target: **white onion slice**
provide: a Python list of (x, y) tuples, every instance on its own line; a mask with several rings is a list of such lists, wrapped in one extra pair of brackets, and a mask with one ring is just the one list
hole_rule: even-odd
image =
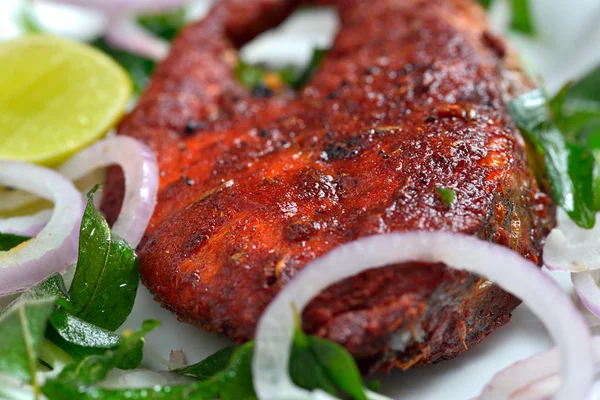
[(106, 14), (121, 14), (144, 13), (157, 13), (177, 9), (190, 2), (190, 0), (50, 0), (56, 3), (60, 3), (95, 9)]
[[(521, 399), (545, 399), (550, 397), (559, 387), (561, 380), (558, 375), (561, 369), (561, 362), (558, 347), (553, 349), (537, 354), (525, 360), (520, 361), (508, 367), (495, 375), (485, 388), (477, 399), (479, 400), (516, 398)], [(592, 338), (593, 348), (593, 354), (596, 363), (600, 363), (600, 336), (596, 336)], [(575, 396), (571, 399), (578, 399)]]
[(140, 142), (130, 137), (124, 136), (114, 136), (97, 142), (78, 153), (60, 167), (58, 171), (71, 180), (76, 180), (88, 174), (94, 170), (116, 164), (122, 168), (125, 179), (125, 190), (123, 203), (120, 214), (112, 227), (113, 231), (127, 241), (132, 247), (136, 247), (143, 235), (155, 208), (158, 188), (158, 169), (155, 156), (149, 148)]
[(0, 233), (6, 233), (23, 236), (30, 237), (36, 236), (44, 227), (48, 222), (53, 214), (52, 210), (43, 210), (33, 215), (7, 218), (0, 218)]
[[(41, 200), (33, 194), (24, 191), (16, 190), (5, 191), (0, 191), (0, 212), (16, 210)], [(86, 193), (94, 185), (104, 180), (105, 174), (103, 170), (97, 170), (85, 176), (80, 176), (81, 174), (77, 174), (73, 177), (67, 177), (74, 182), (79, 189), (83, 189)]]
[[(564, 400), (585, 399), (590, 390), (594, 373), (590, 337), (587, 325), (571, 301), (555, 282), (522, 256), (504, 247), (479, 240), (474, 237), (443, 232), (410, 232), (370, 236), (338, 247), (309, 264), (290, 282), (282, 290), (269, 305), (259, 321), (256, 332), (255, 349), (252, 365), (254, 387), (260, 400), (272, 400), (287, 398), (298, 400), (311, 399), (331, 399), (331, 396), (321, 391), (307, 391), (294, 385), (288, 373), (288, 366), (294, 326), (293, 304), (300, 312), (313, 297), (334, 283), (375, 267), (414, 261), (433, 263), (441, 262), (453, 268), (463, 269), (489, 279), (523, 300), (545, 325), (560, 349), (563, 383), (555, 399)], [(526, 375), (535, 379), (536, 371), (531, 371)], [(489, 397), (488, 400), (504, 397)]]
[(571, 274), (571, 278), (575, 289), (583, 305), (593, 314), (598, 318), (600, 318), (600, 290), (598, 283), (600, 280), (600, 271), (598, 270)]
[(38, 283), (53, 273), (63, 271), (77, 259), (79, 227), (83, 211), (83, 201), (80, 193), (69, 180), (52, 170), (42, 167), (15, 161), (0, 161), (0, 184), (25, 190), (54, 202), (54, 211), (49, 222), (36, 237), (9, 251), (0, 252), (0, 295), (5, 295), (20, 291)]
[(585, 229), (581, 228), (574, 223), (562, 209), (559, 209), (557, 214), (558, 226), (552, 230), (547, 238), (544, 248), (544, 263), (548, 269), (572, 272), (579, 272), (600, 269), (600, 218), (596, 217), (596, 223), (594, 229)]
[(157, 37), (139, 25), (130, 16), (117, 17), (115, 21), (111, 21), (105, 34), (105, 38), (111, 46), (137, 54), (156, 61), (162, 60), (168, 53), (170, 45), (167, 41)]

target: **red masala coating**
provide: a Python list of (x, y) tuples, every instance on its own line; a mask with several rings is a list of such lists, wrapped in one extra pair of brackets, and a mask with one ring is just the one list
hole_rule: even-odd
[[(483, 12), (472, 0), (352, 0), (326, 1), (338, 5), (342, 27), (334, 45), (314, 80), (297, 95), (255, 98), (237, 83), (232, 70), (237, 62), (236, 48), (283, 20), (297, 4), (290, 0), (228, 0), (219, 2), (206, 19), (185, 29), (177, 38), (169, 57), (158, 67), (151, 84), (134, 111), (123, 120), (118, 133), (139, 138), (157, 152), (161, 175), (158, 205), (139, 250), (143, 281), (161, 304), (176, 313), (180, 319), (240, 341), (252, 338), (257, 320), (269, 301), (305, 264), (338, 245), (366, 235), (393, 231), (442, 230), (469, 234), (510, 247), (535, 262), (539, 260), (541, 243), (553, 220), (550, 199), (539, 190), (526, 159), (523, 140), (507, 114), (504, 101), (530, 86), (520, 75), (502, 40), (488, 33)], [(387, 267), (369, 271), (330, 287), (310, 304), (302, 316), (305, 330), (341, 343), (370, 371), (429, 364), (454, 357), (507, 321), (519, 300), (480, 278), (442, 266), (414, 264), (408, 268)], [(114, 219), (120, 206), (123, 179), (113, 170), (108, 179), (104, 210)], [(457, 200), (447, 206), (435, 189), (441, 187), (454, 189)]]

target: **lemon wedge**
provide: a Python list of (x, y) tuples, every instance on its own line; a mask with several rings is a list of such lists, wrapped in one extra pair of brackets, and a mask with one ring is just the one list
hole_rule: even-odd
[(132, 93), (132, 85), (127, 73), (107, 55), (87, 45), (52, 36), (34, 35), (0, 43), (0, 159), (22, 160), (49, 166), (56, 166), (74, 153), (105, 135), (116, 123), (125, 110)]

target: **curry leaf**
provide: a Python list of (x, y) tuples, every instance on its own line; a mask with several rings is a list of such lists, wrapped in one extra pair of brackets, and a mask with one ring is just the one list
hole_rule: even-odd
[(262, 85), (269, 87), (266, 76), (275, 76), (281, 84), (285, 84), (292, 88), (297, 90), (302, 88), (311, 80), (318, 70), (324, 59), (328, 51), (325, 49), (315, 48), (312, 55), (311, 60), (305, 68), (301, 69), (290, 66), (273, 70), (260, 66), (249, 64), (241, 60), (237, 64), (235, 72), (238, 81), (244, 86), (250, 89), (254, 89)]
[(200, 380), (208, 379), (226, 368), (237, 348), (237, 346), (229, 346), (218, 351), (200, 362), (190, 366), (172, 371), (172, 372), (188, 376)]
[(49, 319), (51, 326), (48, 335), (51, 340), (65, 351), (76, 361), (93, 354), (102, 354), (108, 349), (116, 348), (122, 341), (120, 336), (110, 331), (101, 328), (80, 319), (61, 309), (58, 309), (53, 311)]
[(335, 383), (339, 388), (357, 400), (368, 400), (364, 392), (362, 379), (359, 371), (353, 358), (343, 347), (336, 343), (314, 336), (308, 336), (311, 350), (327, 373), (331, 381)]
[(554, 126), (548, 123), (542, 125), (535, 131), (544, 145), (545, 153), (544, 159), (549, 180), (554, 195), (559, 204), (576, 224), (583, 228), (590, 229), (594, 227), (595, 221), (595, 205), (593, 185), (594, 156), (590, 151), (579, 145), (566, 142), (563, 137)]
[(568, 141), (558, 130), (553, 122), (553, 117), (559, 114), (565, 101), (565, 94), (560, 94), (550, 105), (542, 91), (538, 89), (527, 93), (511, 101), (508, 105), (508, 109), (513, 119), (534, 146), (536, 151), (543, 157), (546, 172), (554, 196), (557, 202), (567, 213), (576, 224), (584, 228), (593, 228), (595, 221), (595, 203), (593, 185), (594, 158), (591, 152), (577, 143)]
[(100, 381), (105, 378), (109, 371), (121, 365), (124, 360), (131, 356), (131, 352), (138, 352), (144, 336), (161, 324), (157, 321), (153, 320), (144, 321), (141, 329), (134, 333), (124, 334), (121, 342), (117, 348), (109, 350), (99, 355), (92, 355), (87, 357), (75, 364), (70, 365), (63, 370), (54, 381), (66, 387), (71, 386), (79, 387), (91, 385)]
[(174, 39), (177, 34), (186, 23), (186, 13), (184, 9), (180, 9), (171, 12), (152, 15), (145, 15), (138, 17), (138, 23), (144, 28), (160, 38), (170, 41)]
[(510, 26), (512, 30), (527, 34), (533, 34), (535, 31), (530, 5), (528, 0), (510, 0), (512, 14)]
[(576, 82), (569, 83), (563, 87), (555, 97), (550, 102), (552, 108), (553, 116), (559, 128), (564, 135), (569, 138), (590, 145), (589, 139), (596, 127), (600, 125), (600, 85), (600, 66)]
[(22, 236), (11, 234), (4, 233), (0, 233), (0, 251), (8, 251), (22, 243), (23, 243), (31, 238)]
[(297, 328), (295, 332), (289, 368), (290, 375), (294, 383), (301, 387), (312, 390), (319, 388), (337, 397), (338, 392), (336, 387), (327, 374), (324, 368), (319, 362), (315, 354), (311, 349), (311, 344), (307, 336), (301, 330)]
[(488, 10), (492, 3), (492, 0), (479, 0), (480, 3), (486, 10), (487, 8)]
[(43, 386), (42, 390), (49, 400), (120, 400), (124, 399), (137, 400), (213, 400), (217, 398), (221, 389), (226, 381), (226, 376), (221, 373), (216, 376), (206, 380), (189, 384), (177, 385), (167, 385), (144, 389), (105, 389), (92, 386), (77, 386), (67, 384), (58, 380), (50, 380)]
[(43, 341), (48, 318), (54, 306), (56, 298), (52, 297), (35, 299), (20, 298), (4, 311), (0, 318), (0, 336), (2, 340), (0, 346), (0, 372), (18, 377), (32, 383), (33, 387), (36, 388), (35, 378), (38, 365), (38, 359), (41, 345)]
[(57, 299), (56, 304), (66, 309), (70, 309), (71, 307), (62, 276), (56, 273), (47, 278), (39, 284), (33, 287), (23, 294), (21, 297), (33, 299), (39, 299), (47, 297), (54, 297)]
[[(512, 30), (531, 35), (535, 33), (535, 28), (531, 11), (529, 0), (510, 0), (510, 6), (512, 14), (510, 26)], [(489, 9), (493, 3), (493, 0), (479, 0), (479, 2), (485, 9)]]
[(225, 373), (229, 378), (228, 383), (222, 387), (220, 394), (220, 400), (251, 400), (256, 399), (253, 386), (252, 379), (251, 365), (254, 343), (247, 343), (237, 349), (232, 356)]
[(311, 60), (308, 65), (305, 69), (292, 84), (291, 86), (296, 89), (299, 89), (305, 86), (314, 76), (320, 67), (328, 51), (327, 49), (316, 48), (313, 50), (313, 54)]
[(80, 233), (79, 254), (76, 272), (69, 293), (73, 308), (73, 314), (83, 320), (102, 328), (114, 331), (125, 321), (133, 306), (139, 281), (138, 262), (134, 251), (123, 239), (112, 233), (106, 221), (94, 207), (92, 197), (95, 190), (91, 190), (88, 194), (88, 203), (82, 221)]

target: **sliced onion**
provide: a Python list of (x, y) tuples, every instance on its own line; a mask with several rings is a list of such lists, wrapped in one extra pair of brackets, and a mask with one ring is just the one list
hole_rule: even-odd
[[(5, 211), (9, 211), (18, 209), (34, 203), (39, 200), (39, 197), (27, 192), (18, 190), (12, 190), (10, 191), (0, 191), (0, 212)], [(88, 191), (96, 184), (104, 180), (105, 173), (101, 169), (82, 177), (79, 173), (73, 177), (69, 177), (79, 189), (84, 189), (84, 193)]]
[[(294, 326), (293, 305), (301, 311), (313, 297), (332, 284), (372, 268), (415, 261), (431, 263), (443, 263), (453, 268), (462, 269), (489, 279), (523, 300), (544, 323), (560, 349), (563, 383), (555, 399), (564, 400), (585, 399), (590, 390), (594, 372), (589, 329), (571, 301), (555, 282), (529, 261), (509, 249), (468, 236), (442, 232), (410, 232), (370, 236), (338, 247), (309, 264), (282, 290), (269, 305), (258, 323), (252, 367), (254, 387), (260, 400), (293, 399), (331, 399), (331, 396), (321, 391), (307, 391), (294, 385), (288, 373), (288, 366)], [(522, 376), (530, 381), (540, 376), (538, 371), (529, 371)]]
[(596, 217), (596, 223), (594, 229), (585, 229), (581, 228), (574, 223), (562, 209), (557, 212), (558, 226), (552, 230), (547, 238), (544, 248), (544, 262), (548, 269), (572, 272), (579, 272), (600, 269), (600, 218)]
[(78, 247), (78, 237), (80, 221), (83, 213), (83, 201), (80, 193), (69, 180), (52, 170), (42, 167), (15, 161), (0, 161), (0, 184), (25, 190), (54, 202), (54, 211), (48, 223), (35, 238), (28, 241), (9, 251), (0, 252), (0, 295), (7, 295), (27, 288), (40, 282), (52, 273), (61, 272), (76, 260)]
[(155, 156), (149, 148), (142, 143), (130, 137), (124, 136), (116, 136), (101, 140), (78, 153), (59, 168), (59, 172), (71, 180), (76, 180), (88, 174), (94, 170), (116, 164), (122, 168), (125, 178), (125, 191), (123, 203), (120, 213), (112, 228), (113, 231), (127, 241), (132, 247), (136, 247), (143, 235), (155, 208), (158, 188), (158, 169)]
[(157, 37), (139, 25), (130, 16), (122, 16), (111, 22), (105, 34), (105, 38), (111, 46), (137, 54), (156, 61), (160, 61), (167, 56), (171, 44), (166, 41)]
[(48, 222), (53, 214), (52, 210), (43, 210), (35, 214), (29, 216), (13, 217), (4, 219), (0, 217), (0, 233), (6, 233), (29, 237), (36, 236), (44, 227)]
[(61, 3), (88, 8), (92, 8), (104, 13), (113, 15), (118, 14), (147, 13), (157, 13), (177, 9), (190, 2), (190, 0), (50, 0), (56, 3)]
[(600, 289), (597, 284), (600, 280), (600, 273), (599, 269), (594, 271), (575, 273), (571, 274), (571, 278), (575, 289), (583, 305), (593, 314), (598, 318), (600, 318)]
[(158, 386), (171, 385), (177, 385), (189, 383), (194, 381), (193, 379), (183, 375), (169, 372), (170, 371), (153, 371), (146, 369), (141, 368), (127, 371), (118, 369), (111, 370), (103, 381), (98, 384), (98, 386), (107, 389), (133, 389), (150, 388)]
[[(496, 374), (486, 386), (477, 400), (517, 398), (521, 399), (530, 398), (540, 399), (549, 397), (556, 392), (561, 382), (559, 375), (561, 368), (561, 361), (558, 347), (553, 349), (537, 354), (525, 360), (516, 363)], [(592, 338), (593, 348), (593, 354), (596, 363), (600, 363), (600, 336), (596, 336)], [(573, 396), (572, 399), (580, 399)]]

